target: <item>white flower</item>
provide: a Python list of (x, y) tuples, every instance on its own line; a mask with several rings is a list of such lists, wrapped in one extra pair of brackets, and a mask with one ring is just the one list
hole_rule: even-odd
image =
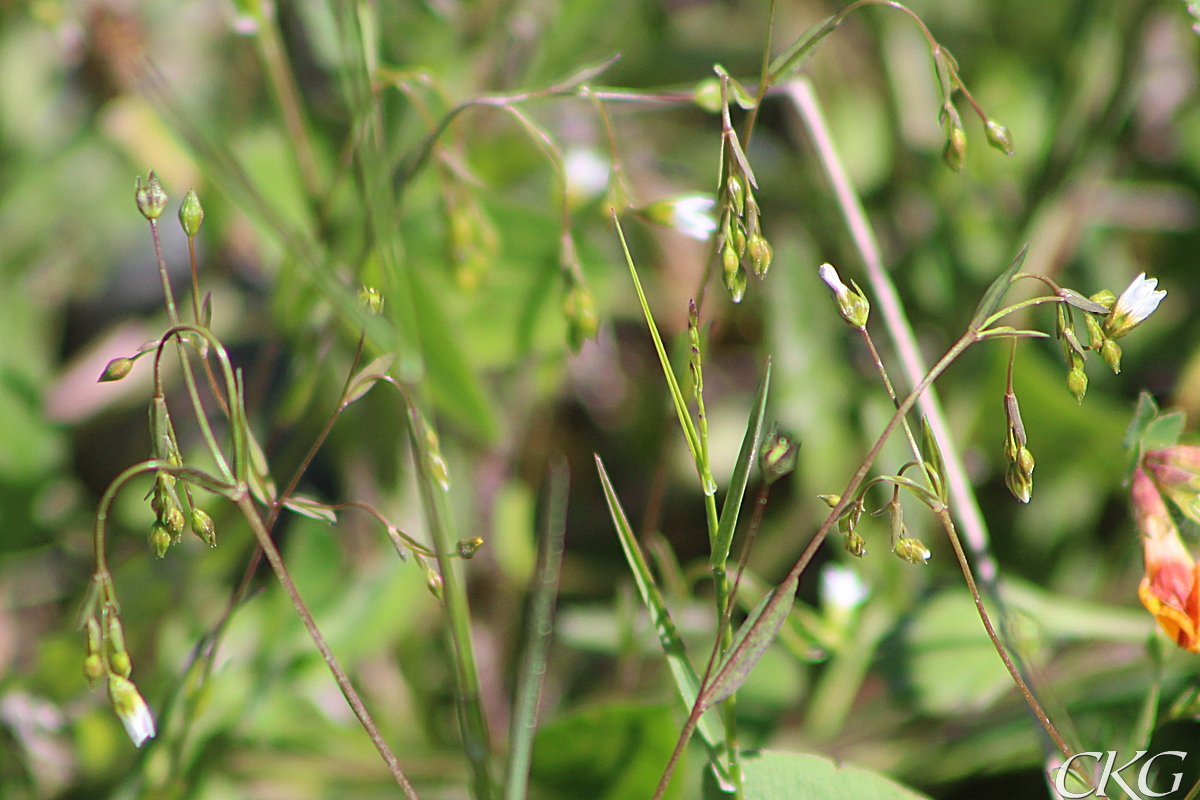
[(692, 238), (704, 241), (717, 230), (717, 221), (711, 213), (716, 200), (710, 195), (701, 192), (652, 202), (642, 210), (647, 218), (656, 223), (670, 227)]
[(564, 158), (564, 168), (569, 201), (572, 206), (586, 202), (601, 193), (608, 185), (612, 165), (600, 156), (594, 149), (584, 147), (571, 149)]
[(128, 735), (138, 748), (148, 739), (155, 735), (155, 725), (150, 710), (134, 684), (127, 679), (116, 674), (109, 674), (109, 693), (114, 709), (124, 726)]
[(862, 328), (866, 325), (869, 316), (870, 306), (869, 301), (855, 283), (853, 290), (843, 283), (835, 268), (830, 263), (824, 263), (819, 268), (819, 275), (833, 293), (837, 303), (839, 312), (845, 321), (853, 327)]
[(839, 300), (849, 293), (849, 289), (841, 280), (839, 275), (831, 263), (824, 263), (819, 268), (819, 274), (821, 278)]
[(1140, 273), (1130, 284), (1117, 299), (1110, 313), (1104, 321), (1104, 330), (1110, 339), (1120, 338), (1144, 321), (1158, 306), (1167, 293), (1165, 290), (1156, 290), (1157, 279), (1147, 279), (1144, 273)]
[(820, 576), (820, 593), (822, 604), (826, 609), (846, 612), (857, 609), (866, 599), (870, 590), (852, 567), (830, 562), (822, 570)]

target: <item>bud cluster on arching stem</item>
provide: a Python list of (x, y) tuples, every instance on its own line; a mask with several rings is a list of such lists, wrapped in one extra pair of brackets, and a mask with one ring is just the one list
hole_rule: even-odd
[(893, 497), (885, 508), (889, 516), (889, 524), (891, 536), (892, 552), (903, 560), (913, 564), (926, 564), (932, 554), (925, 545), (918, 539), (909, 535), (908, 531), (903, 519), (903, 508), (899, 500), (899, 486), (893, 490)]
[[(1115, 374), (1120, 372), (1122, 352), (1115, 340), (1126, 335), (1152, 314), (1166, 295), (1166, 291), (1157, 289), (1157, 279), (1149, 279), (1141, 272), (1117, 298), (1107, 289), (1086, 298), (1070, 290), (1059, 289), (1058, 294), (1065, 300), (1057, 305), (1055, 334), (1063, 343), (1065, 359), (1068, 367), (1067, 380), (1068, 390), (1081, 403), (1088, 386), (1088, 379), (1084, 368), (1086, 351), (1095, 352)], [(1089, 339), (1087, 346), (1081, 344), (1075, 332), (1072, 306), (1084, 312)]]
[(758, 277), (765, 276), (773, 259), (773, 249), (761, 230), (760, 208), (754, 194), (757, 183), (736, 135), (728, 121), (728, 107), (723, 108), (725, 126), (722, 159), (723, 171), (718, 202), (720, 209), (720, 221), (717, 245), (721, 260), (724, 282), (734, 303), (740, 302), (744, 294), (748, 278), (744, 263), (748, 263)]
[(1010, 390), (1005, 395), (1004, 401), (1006, 421), (1006, 434), (1004, 446), (1004, 454), (1008, 464), (1005, 478), (1006, 484), (1013, 496), (1023, 503), (1028, 503), (1032, 494), (1032, 474), (1035, 464), (1034, 459), (1027, 446), (1026, 434), (1021, 417), (1018, 401), (1014, 393)]
[(145, 701), (130, 678), (132, 671), (132, 663), (126, 648), (123, 627), (112, 604), (105, 603), (98, 611), (93, 605), (84, 622), (87, 644), (87, 650), (83, 665), (83, 672), (94, 689), (102, 680), (106, 681), (111, 703), (132, 742), (139, 747), (155, 734), (154, 720)]

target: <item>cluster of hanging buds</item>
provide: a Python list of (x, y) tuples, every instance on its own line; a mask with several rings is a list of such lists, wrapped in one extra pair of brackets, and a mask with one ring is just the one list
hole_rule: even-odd
[(106, 683), (111, 703), (132, 742), (139, 747), (148, 739), (155, 735), (155, 724), (148, 706), (135, 685), (130, 679), (132, 664), (126, 649), (122, 625), (111, 605), (105, 604), (97, 617), (94, 610), (87, 617), (84, 624), (87, 640), (87, 652), (83, 665), (83, 671), (91, 686), (97, 687), (102, 681)]
[(959, 76), (957, 61), (942, 45), (935, 45), (933, 51), (934, 60), (942, 95), (942, 104), (939, 111), (939, 120), (945, 132), (946, 139), (942, 153), (943, 161), (953, 170), (957, 172), (964, 169), (967, 139), (961, 116), (953, 102), (954, 91), (961, 91), (977, 113), (984, 125), (986, 139), (990, 146), (1009, 156), (1013, 156), (1014, 150), (1011, 134), (1007, 128), (988, 117), (969, 92)]
[[(1147, 278), (1144, 273), (1137, 275), (1118, 298), (1106, 289), (1087, 299), (1066, 290), (1060, 290), (1071, 296), (1070, 302), (1058, 303), (1055, 334), (1062, 341), (1068, 369), (1067, 378), (1068, 389), (1080, 404), (1088, 387), (1088, 379), (1084, 368), (1086, 351), (1096, 352), (1114, 373), (1120, 373), (1122, 352), (1115, 340), (1125, 336), (1153, 313), (1166, 295), (1166, 291), (1157, 289), (1157, 279)], [(1073, 307), (1083, 311), (1090, 340), (1086, 347), (1080, 343), (1074, 328)]]
[(1035, 464), (1034, 459), (1026, 445), (1026, 435), (1015, 394), (1011, 390), (1005, 393), (1004, 403), (1006, 420), (1006, 435), (1004, 449), (1004, 455), (1009, 465), (1006, 472), (1006, 484), (1013, 496), (1023, 503), (1028, 503), (1032, 493), (1032, 474)]

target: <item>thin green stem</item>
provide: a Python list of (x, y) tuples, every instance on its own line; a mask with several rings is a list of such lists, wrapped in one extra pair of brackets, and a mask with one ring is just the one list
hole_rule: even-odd
[[(168, 341), (175, 338), (188, 392), (201, 434), (222, 476), (231, 483), (235, 477), (217, 442), (200, 399), (195, 379), (185, 350), (185, 346), (180, 335), (185, 332), (193, 332), (203, 336), (207, 334), (202, 329), (194, 326), (175, 324), (160, 340), (155, 357), (154, 366), (154, 383), (156, 392), (161, 396), (162, 387), (160, 370), (162, 351)], [(224, 351), (221, 347), (218, 355), (224, 355)]]
[(427, 424), (410, 397), (405, 393), (411, 443), (418, 470), (418, 484), (443, 583), (443, 598), (450, 624), (449, 631), (452, 646), (455, 654), (457, 701), (464, 753), (472, 769), (472, 793), (476, 800), (488, 800), (492, 795), (492, 783), (490, 775), (490, 738), (481, 698), (478, 670), (472, 643), (470, 614), (465, 581), (458, 564), (452, 519), (447, 505), (445, 491), (434, 473), (433, 458), (425, 432)]

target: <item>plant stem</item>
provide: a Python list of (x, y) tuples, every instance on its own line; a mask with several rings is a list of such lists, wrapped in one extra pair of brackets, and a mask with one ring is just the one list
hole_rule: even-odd
[(383, 738), (361, 699), (330, 649), (298, 591), (268, 530), (261, 519), (248, 492), (243, 492), (236, 504), (252, 529), (256, 538), (301, 620), (350, 706), (388, 767), (395, 780), (409, 800), (419, 800), (417, 793), (403, 772), (394, 754)]
[(459, 569), (452, 520), (446, 501), (445, 493), (432, 470), (430, 450), (424, 435), (426, 424), (419, 410), (406, 394), (410, 439), (418, 471), (418, 484), (443, 583), (444, 604), (450, 621), (449, 634), (455, 658), (456, 673), (457, 705), (464, 752), (472, 769), (472, 795), (477, 800), (489, 800), (493, 794), (489, 765), (490, 745), (487, 724), (482, 704), (478, 671), (473, 649), (470, 614), (464, 579)]
[(995, 631), (978, 590), (968, 561), (948, 510), (943, 509), (938, 515), (949, 538), (982, 622), (993, 645), (1024, 698), (1042, 726), (1053, 740), (1066, 759), (1071, 759), (1073, 752), (1049, 718), (1011, 659), (1004, 645)]

